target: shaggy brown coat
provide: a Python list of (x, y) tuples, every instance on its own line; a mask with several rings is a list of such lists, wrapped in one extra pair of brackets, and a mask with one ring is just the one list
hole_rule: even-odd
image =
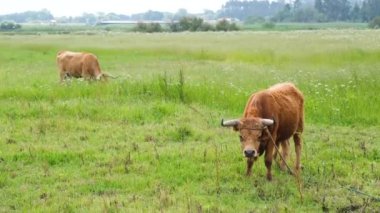
[(78, 52), (64, 51), (60, 51), (57, 55), (57, 65), (59, 70), (60, 80), (61, 82), (67, 78), (83, 78), (87, 80), (102, 80), (102, 79), (106, 80), (107, 76), (101, 72), (101, 71), (97, 57), (93, 53)]
[[(242, 119), (233, 126), (235, 131), (239, 131), (242, 148), (243, 152), (247, 158), (247, 175), (251, 175), (251, 171), (254, 161), (265, 152), (265, 163), (267, 170), (267, 179), (272, 180), (271, 168), (273, 157), (277, 155), (277, 151), (274, 155), (274, 145), (265, 128), (268, 128), (271, 135), (277, 146), (281, 145), (282, 151), (282, 155), (286, 161), (289, 153), (289, 138), (293, 137), (295, 145), (296, 157), (296, 164), (295, 166), (297, 173), (301, 166), (300, 162), (302, 145), (301, 135), (304, 127), (304, 98), (302, 93), (291, 83), (283, 83), (272, 86), (268, 89), (253, 93), (246, 105)], [(281, 160), (281, 168), (284, 169), (286, 168), (285, 162)], [(263, 122), (267, 119), (273, 122)]]

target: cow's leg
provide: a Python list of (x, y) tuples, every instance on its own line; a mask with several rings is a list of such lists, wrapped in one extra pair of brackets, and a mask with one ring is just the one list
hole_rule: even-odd
[(66, 71), (64, 69), (60, 67), (59, 69), (60, 83), (64, 83), (62, 82), (66, 79), (67, 75)]
[[(301, 157), (302, 143), (302, 139), (301, 135), (303, 131), (304, 127), (304, 117), (303, 115), (304, 113), (302, 109), (300, 116), (297, 130), (293, 137), (295, 145), (296, 158), (296, 162), (295, 166), (296, 174), (299, 174), (299, 172), (301, 168)], [(302, 108), (303, 110), (303, 105)]]
[[(266, 173), (267, 179), (267, 180), (271, 181), (272, 179), (271, 167), (273, 158), (274, 145), (272, 141), (270, 141), (267, 145), (265, 155), (265, 165), (267, 169), (267, 175)], [(276, 142), (276, 136), (272, 136), (272, 137)]]
[[(274, 160), (277, 161), (277, 158), (278, 150), (274, 150), (273, 157)], [(276, 146), (279, 147), (280, 143), (281, 142), (276, 142)]]
[(81, 76), (82, 76), (84, 80), (88, 81), (92, 80), (92, 78), (90, 74), (88, 69), (84, 67), (82, 67), (82, 71)]
[(295, 167), (297, 174), (300, 170), (301, 166), (301, 156), (302, 144), (301, 133), (295, 133), (293, 137), (295, 145), (296, 159)]
[(267, 175), (266, 173), (267, 179), (267, 180), (271, 181), (272, 179), (271, 166), (272, 164), (273, 154), (270, 153), (273, 153), (273, 146), (274, 148), (273, 144), (268, 144), (266, 153), (265, 154), (265, 165), (267, 169)]
[(247, 159), (247, 168), (246, 175), (249, 176), (251, 175), (252, 171), (252, 167), (254, 163), (254, 160), (252, 159)]
[(286, 163), (287, 162), (290, 150), (290, 147), (289, 140), (284, 140), (286, 141), (282, 141), (281, 144), (282, 153), (282, 157), (280, 165), (281, 170), (286, 171), (287, 168)]

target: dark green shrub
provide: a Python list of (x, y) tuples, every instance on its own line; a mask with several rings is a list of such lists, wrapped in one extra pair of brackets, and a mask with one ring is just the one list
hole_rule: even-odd
[(182, 17), (179, 22), (177, 22), (169, 24), (169, 28), (171, 32), (194, 31), (216, 31), (214, 30), (221, 31), (235, 31), (239, 30), (239, 27), (235, 24), (237, 23), (229, 22), (228, 20), (224, 19), (218, 22), (215, 26), (209, 23), (205, 22), (202, 18), (192, 17)]
[(203, 23), (203, 19), (195, 17), (184, 17), (180, 19), (179, 24), (180, 31), (200, 31), (201, 27)]
[(20, 29), (22, 27), (20, 26), (22, 25), (11, 22), (2, 22), (0, 25), (0, 30), (4, 31), (8, 31)]
[(200, 30), (203, 23), (203, 19), (195, 17), (193, 18), (191, 18), (190, 21), (190, 26), (189, 31), (198, 31)]
[(236, 23), (231, 22), (225, 19), (218, 21), (218, 23), (216, 25), (216, 30), (219, 31), (235, 31), (239, 30), (238, 25), (237, 27)]
[(275, 27), (275, 23), (271, 21), (263, 23), (262, 27), (263, 25), (263, 28), (268, 29), (273, 29)]
[(135, 26), (134, 31), (139, 32), (144, 32), (151, 33), (158, 32), (162, 32), (163, 30), (160, 24), (158, 23), (146, 23), (140, 22)]
[(378, 16), (374, 18), (370, 21), (369, 26), (371, 28), (376, 29), (380, 28), (380, 16)]
[(212, 25), (208, 23), (205, 22), (203, 23), (202, 24), (198, 30), (199, 31), (215, 31), (215, 27)]
[(181, 30), (180, 24), (176, 22), (173, 22), (169, 24), (169, 28), (171, 32), (180, 32)]
[(151, 33), (156, 32), (161, 32), (163, 31), (161, 25), (158, 23), (150, 23), (149, 25), (148, 23), (147, 32)]
[(216, 24), (216, 30), (219, 31), (228, 31), (228, 26), (229, 22), (225, 19), (222, 20), (217, 22), (219, 23)]

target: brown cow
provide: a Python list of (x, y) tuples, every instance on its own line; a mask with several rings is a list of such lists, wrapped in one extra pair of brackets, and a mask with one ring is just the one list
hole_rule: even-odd
[[(267, 179), (270, 180), (272, 179), (271, 169), (272, 161), (274, 154), (274, 145), (266, 130), (267, 127), (271, 135), (277, 146), (281, 145), (284, 161), (288, 157), (289, 149), (289, 138), (293, 136), (296, 154), (296, 172), (299, 172), (301, 166), (300, 162), (302, 141), (301, 136), (304, 126), (304, 100), (303, 95), (292, 83), (283, 83), (272, 86), (268, 89), (253, 93), (246, 105), (243, 118), (229, 121), (222, 121), (222, 126), (231, 127), (236, 131), (240, 131), (240, 139), (242, 148), (244, 155), (247, 159), (247, 169), (246, 174), (251, 176), (251, 171), (254, 161), (265, 152), (265, 163), (267, 170)], [(285, 170), (285, 162), (281, 161), (281, 168)]]
[(57, 64), (59, 69), (60, 79), (61, 82), (67, 78), (83, 78), (87, 80), (107, 80), (107, 78), (112, 76), (101, 72), (101, 71), (97, 57), (93, 53), (78, 52), (64, 51), (60, 51), (57, 55)]

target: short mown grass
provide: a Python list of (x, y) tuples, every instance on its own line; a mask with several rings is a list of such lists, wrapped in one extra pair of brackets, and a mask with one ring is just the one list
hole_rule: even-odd
[[(356, 30), (321, 30), (317, 31), (153, 34), (113, 33), (97, 35), (0, 35), (0, 166), (0, 211), (58, 211), (187, 212), (257, 212), (374, 211), (379, 210), (380, 184), (379, 98), (380, 84), (380, 48), (376, 42), (380, 31)], [(274, 180), (268, 183), (265, 178), (265, 168), (262, 158), (255, 164), (252, 177), (244, 177), (245, 164), (236, 133), (219, 126), (221, 118), (240, 118), (249, 95), (253, 92), (283, 81), (292, 81), (304, 92), (306, 122), (302, 160), (303, 168), (300, 186), (292, 176), (274, 166)], [(85, 82), (78, 79), (60, 85), (54, 55), (61, 49), (92, 51), (98, 56), (103, 70), (120, 77), (107, 83)], [(294, 151), (289, 164), (294, 164)]]

